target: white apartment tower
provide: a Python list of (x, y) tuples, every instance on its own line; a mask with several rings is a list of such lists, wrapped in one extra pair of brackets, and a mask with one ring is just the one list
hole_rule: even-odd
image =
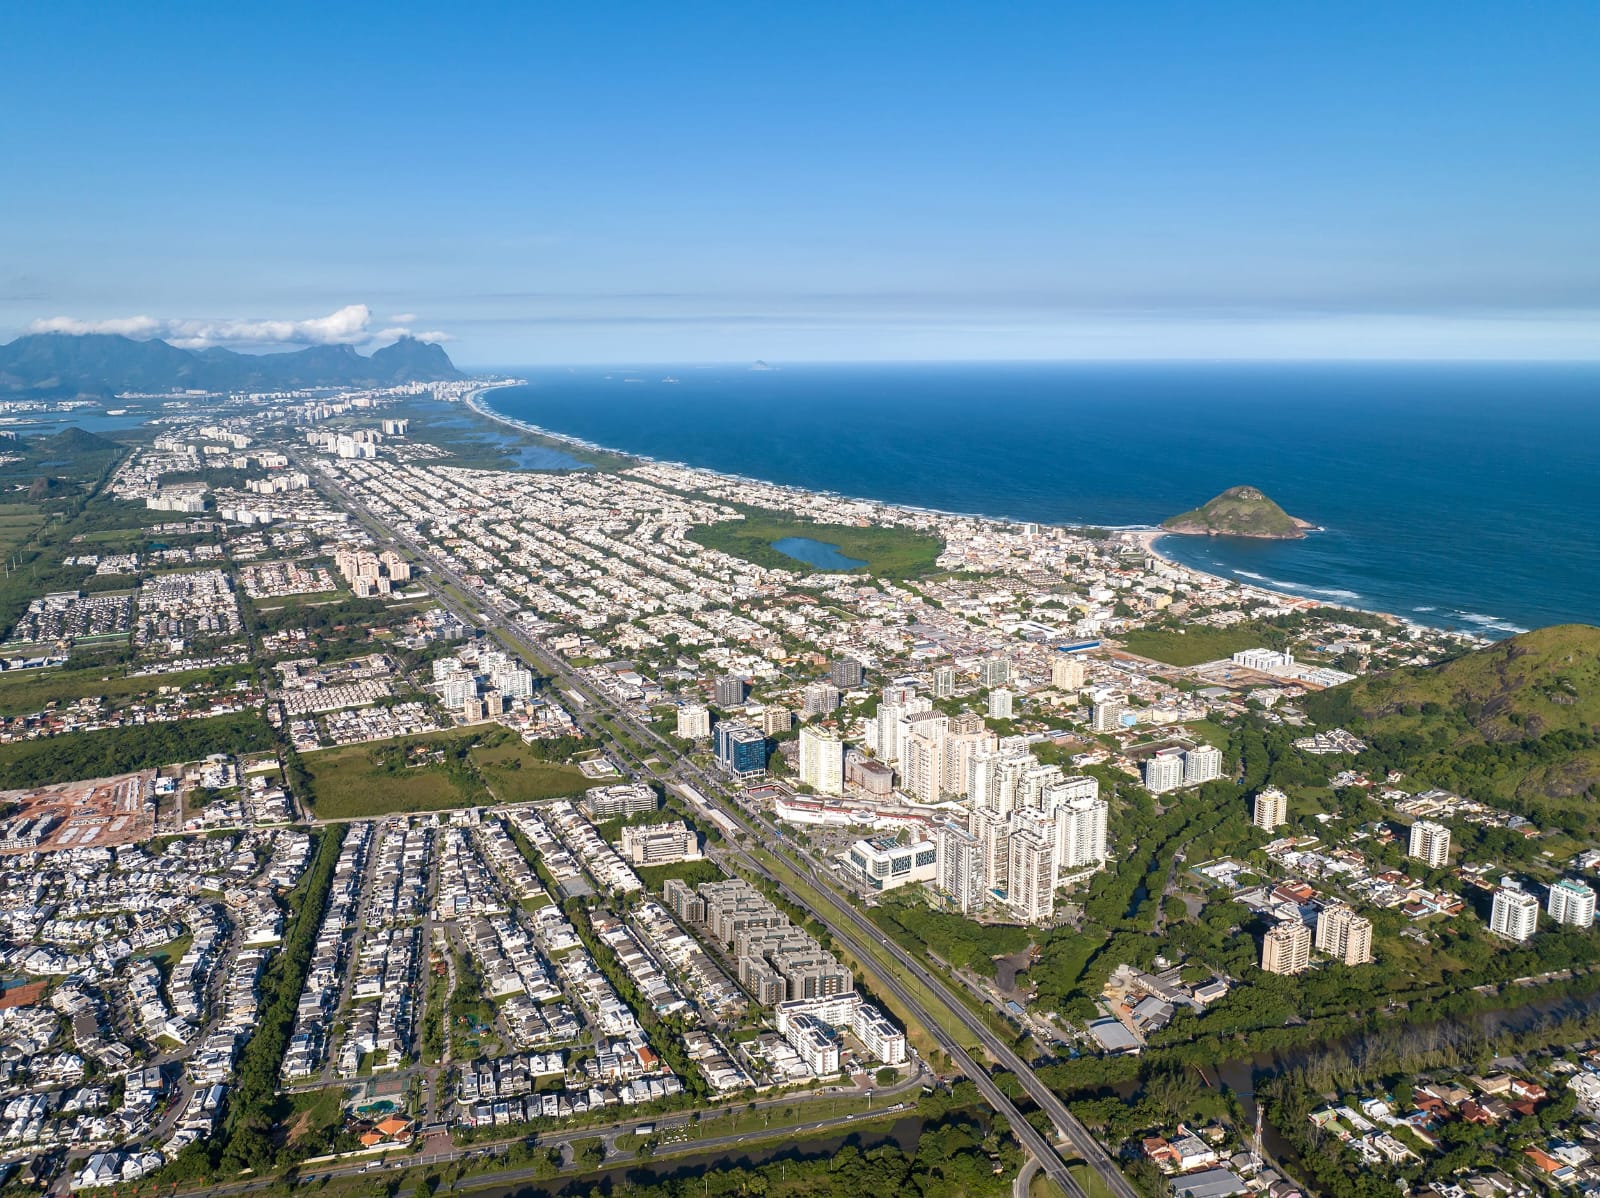
[(1221, 778), (1223, 756), (1221, 750), (1211, 745), (1201, 745), (1187, 751), (1184, 755), (1184, 785), (1194, 785)]
[(1535, 896), (1523, 891), (1502, 886), (1494, 893), (1490, 924), (1490, 932), (1507, 940), (1519, 942), (1529, 940), (1537, 929), (1539, 905)]
[(1185, 769), (1183, 751), (1176, 748), (1167, 748), (1158, 751), (1144, 762), (1143, 777), (1146, 789), (1154, 795), (1175, 789), (1183, 785)]
[(1286, 822), (1288, 797), (1280, 790), (1270, 787), (1258, 792), (1253, 801), (1253, 822), (1256, 827), (1270, 831)]
[(843, 772), (844, 746), (839, 737), (818, 727), (809, 725), (801, 729), (800, 738), (800, 780), (822, 795), (843, 795)]
[(949, 897), (962, 914), (970, 914), (983, 904), (986, 889), (985, 848), (982, 842), (968, 831), (951, 824), (944, 824), (937, 829), (935, 837), (936, 853), (936, 884), (939, 891)]
[(1596, 896), (1594, 890), (1582, 882), (1575, 879), (1561, 879), (1550, 886), (1547, 901), (1547, 912), (1556, 923), (1585, 929), (1593, 926), (1596, 906)]
[(1108, 733), (1118, 731), (1121, 727), (1121, 719), (1126, 710), (1126, 697), (1118, 692), (1104, 692), (1095, 699), (1092, 710), (1092, 730), (1097, 733)]
[(1098, 865), (1107, 859), (1108, 803), (1097, 797), (1078, 797), (1067, 800), (1054, 811), (1057, 871), (1075, 871)]
[(1410, 828), (1408, 856), (1422, 861), (1430, 868), (1440, 868), (1448, 862), (1452, 834), (1447, 827), (1430, 821), (1419, 820)]
[(1056, 865), (1053, 822), (1032, 813), (1019, 813), (1013, 817), (1013, 830), (1009, 841), (1007, 894), (1008, 902), (1026, 922), (1046, 924), (1053, 916), (1054, 893), (1056, 886)]
[(706, 706), (699, 704), (684, 704), (678, 708), (677, 717), (676, 734), (683, 739), (696, 740), (709, 738), (711, 734), (710, 713)]

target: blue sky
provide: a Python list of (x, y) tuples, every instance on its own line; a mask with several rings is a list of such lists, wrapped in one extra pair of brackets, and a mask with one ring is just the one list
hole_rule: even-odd
[(1209, 4), (379, 5), (11, 6), (0, 60), (0, 339), (42, 320), (231, 344), (371, 341), (389, 328), (441, 334), (462, 363), (1010, 358), (1600, 357), (1600, 4), (1226, 3)]

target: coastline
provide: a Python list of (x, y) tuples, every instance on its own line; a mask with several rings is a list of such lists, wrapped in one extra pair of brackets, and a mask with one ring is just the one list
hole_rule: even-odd
[[(1201, 570), (1162, 553), (1156, 543), (1165, 537), (1178, 535), (1158, 527), (1145, 525), (1114, 526), (1061, 522), (1058, 527), (1073, 529), (1097, 528), (1130, 540), (1150, 556), (1172, 567), (1212, 582), (1269, 597), (1283, 597), (1309, 607), (1324, 607), (1380, 616), (1401, 627), (1436, 627), (1389, 611), (1302, 595), (1286, 589), (1260, 585)], [(607, 447), (575, 436), (554, 431), (496, 410), (483, 398), (491, 392), (526, 385), (523, 379), (492, 383), (468, 393), (462, 402), (479, 416), (512, 429), (590, 455), (601, 455), (619, 462), (669, 466), (699, 470), (728, 479), (739, 479), (739, 475)], [(1026, 521), (977, 513), (964, 513), (858, 497), (846, 497), (892, 509), (962, 519), (980, 519), (996, 523), (1019, 525)], [(802, 494), (834, 494), (774, 483), (767, 480), (753, 480)], [(1484, 644), (1494, 639), (1460, 629), (1450, 630)]]

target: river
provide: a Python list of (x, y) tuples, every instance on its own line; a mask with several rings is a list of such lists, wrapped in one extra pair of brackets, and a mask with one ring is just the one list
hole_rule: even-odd
[[(1393, 1038), (1402, 1027), (1411, 1048), (1424, 1049), (1527, 1032), (1564, 1021), (1600, 1015), (1600, 990), (1579, 996), (1542, 999), (1513, 1008), (1481, 1012), (1459, 1018), (1415, 1025), (1400, 1025), (1299, 1047), (1230, 1058), (1199, 1071), (1208, 1085), (1224, 1087), (1239, 1099), (1247, 1128), (1256, 1118), (1255, 1090), (1258, 1082), (1337, 1054), (1346, 1056), (1358, 1067), (1394, 1045)], [(1269, 1122), (1263, 1122), (1263, 1147), (1270, 1160), (1294, 1160), (1294, 1150)], [(1110, 1087), (1120, 1096), (1131, 1101), (1140, 1086), (1136, 1081)]]

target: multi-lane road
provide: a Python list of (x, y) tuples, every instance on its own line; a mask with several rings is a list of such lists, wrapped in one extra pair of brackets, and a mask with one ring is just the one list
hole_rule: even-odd
[[(1082, 1159), (1115, 1198), (1139, 1198), (1136, 1192), (1107, 1153), (1053, 1091), (1034, 1075), (1028, 1064), (921, 961), (882, 934), (814, 864), (796, 857), (770, 820), (748, 814), (727, 797), (722, 780), (709, 775), (632, 714), (597, 691), (561, 659), (501, 613), (474, 599), (471, 585), (440, 561), (430, 547), (401, 535), (380, 521), (338, 480), (310, 470), (368, 525), (428, 565), (435, 578), (447, 581), (454, 595), (429, 581), (441, 600), (486, 627), (509, 649), (529, 658), (584, 701), (584, 709), (574, 716), (588, 725), (603, 712), (667, 764), (669, 773), (691, 784), (745, 830), (745, 836), (782, 860), (787, 868), (808, 879), (813, 892), (823, 898), (825, 909), (812, 911), (834, 936), (851, 949), (876, 986), (888, 993), (926, 1027), (955, 1066), (975, 1083), (986, 1101), (1004, 1118), (1039, 1168), (1072, 1198), (1087, 1198), (1068, 1166), (1068, 1155)], [(1029, 1124), (987, 1069), (943, 1031), (941, 1023), (895, 971), (875, 965), (884, 953), (970, 1035), (996, 1067), (1014, 1075), (1035, 1105), (1049, 1118), (1069, 1155)], [(744, 869), (767, 876), (801, 906), (809, 905), (734, 837), (725, 849)]]

